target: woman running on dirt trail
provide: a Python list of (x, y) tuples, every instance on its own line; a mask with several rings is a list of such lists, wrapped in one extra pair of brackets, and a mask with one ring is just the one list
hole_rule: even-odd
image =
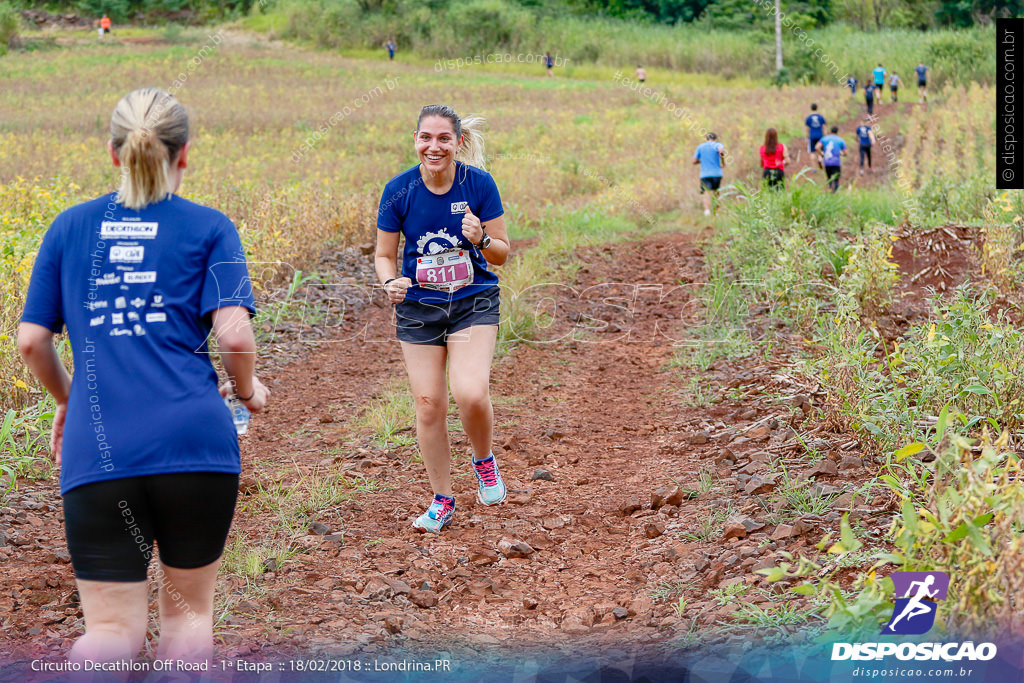
[(766, 132), (765, 142), (759, 151), (763, 173), (763, 181), (767, 187), (774, 189), (783, 189), (785, 185), (784, 179), (785, 175), (784, 170), (786, 165), (790, 161), (788, 151), (784, 145), (778, 141), (777, 130), (769, 127)]
[[(455, 506), (451, 478), (451, 450), (447, 427), (448, 387), (458, 406), (462, 423), (473, 447), (473, 468), (478, 481), (477, 500), (485, 506), (504, 502), (507, 493), (492, 452), (493, 410), (489, 394), (489, 378), (499, 319), (499, 280), (486, 266), (504, 264), (510, 249), (500, 197), (493, 179), (483, 168), (484, 151), (480, 128), (485, 120), (474, 115), (462, 120), (449, 105), (428, 105), (421, 110), (413, 142), (420, 163), (394, 177), (384, 189), (379, 208), (375, 269), (390, 302), (396, 305), (396, 334), (400, 340), (415, 402), (417, 440), (434, 496), (427, 510), (412, 523), (419, 531), (439, 533), (452, 522)], [(400, 268), (397, 263), (400, 234), (406, 238)]]
[[(168, 93), (150, 88), (131, 92), (119, 102), (110, 121), (112, 165), (122, 167), (120, 190), (61, 212), (45, 234), (34, 267), (17, 338), (23, 359), (56, 402), (50, 447), (60, 468), (66, 536), (85, 620), (85, 631), (67, 655), (72, 662), (132, 660), (144, 645), (148, 622), (148, 564), (158, 543), (159, 659), (203, 662), (211, 658), (214, 584), (236, 501), (240, 463), (237, 432), (222, 396), (229, 386), (252, 413), (261, 411), (270, 393), (253, 374), (256, 347), (249, 320), (254, 307), (243, 250), (235, 226), (222, 213), (177, 197), (189, 152), (189, 122), (183, 106)], [(66, 326), (76, 371), (69, 377), (53, 345), (52, 336)], [(207, 336), (213, 330), (230, 383), (218, 392), (217, 374), (208, 355)]]

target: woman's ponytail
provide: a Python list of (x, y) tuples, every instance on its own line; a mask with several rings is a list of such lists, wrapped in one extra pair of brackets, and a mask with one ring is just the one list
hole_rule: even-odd
[(118, 103), (111, 120), (111, 142), (123, 169), (117, 201), (128, 208), (137, 210), (164, 199), (171, 190), (168, 180), (169, 165), (188, 141), (189, 125), (187, 115), (181, 104), (170, 94), (153, 87), (131, 92)]
[(482, 130), (486, 122), (483, 117), (476, 115), (469, 115), (461, 120), (462, 135), (464, 136), (462, 146), (455, 158), (469, 165), (485, 170), (485, 165), (484, 140)]

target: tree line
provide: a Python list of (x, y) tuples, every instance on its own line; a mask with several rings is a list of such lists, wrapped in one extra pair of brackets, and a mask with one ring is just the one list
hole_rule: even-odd
[[(782, 0), (783, 11), (808, 28), (822, 27), (835, 22), (842, 22), (862, 30), (880, 30), (894, 28), (926, 29), (936, 27), (965, 27), (991, 24), (996, 18), (1021, 16), (1024, 12), (1024, 0)], [(674, 25), (701, 21), (718, 28), (746, 28), (771, 23), (752, 0), (483, 0), (483, 4), (518, 6), (538, 16), (606, 17)], [(206, 20), (248, 13), (253, 10), (266, 11), (290, 0), (54, 0), (38, 2), (23, 0), (14, 4), (22, 7), (77, 12), (90, 16), (108, 15), (116, 21), (170, 18), (200, 23)], [(350, 5), (363, 13), (396, 14), (423, 6), (434, 12), (445, 12), (461, 5), (480, 5), (482, 0), (333, 0), (333, 4)]]

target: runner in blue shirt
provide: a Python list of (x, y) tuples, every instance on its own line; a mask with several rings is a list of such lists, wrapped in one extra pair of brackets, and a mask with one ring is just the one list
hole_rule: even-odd
[(555, 60), (551, 55), (549, 51), (545, 55), (544, 60), (548, 76), (553, 78), (553, 68), (555, 64)]
[(924, 103), (927, 99), (927, 75), (928, 69), (921, 61), (915, 69), (917, 77), (917, 81), (919, 96), (919, 103)]
[(875, 141), (875, 136), (872, 128), (869, 124), (871, 119), (865, 118), (862, 123), (856, 130), (859, 142), (859, 155), (860, 153), (859, 173), (861, 176), (864, 172), (864, 163), (866, 158), (869, 174), (872, 170), (872, 164), (871, 151)]
[(725, 155), (724, 146), (718, 141), (716, 133), (710, 132), (706, 134), (706, 141), (696, 148), (692, 164), (700, 166), (700, 188), (705, 217), (712, 214), (712, 195), (717, 199), (718, 192), (723, 175), (723, 169), (725, 165)]
[(879, 103), (883, 103), (883, 98), (882, 94), (885, 82), (886, 71), (880, 62), (872, 73)]
[(874, 100), (877, 89), (872, 83), (868, 82), (865, 87), (865, 101), (868, 117), (873, 115)]
[(805, 119), (805, 124), (807, 131), (809, 153), (814, 154), (817, 148), (818, 141), (821, 139), (824, 133), (824, 128), (827, 122), (825, 118), (817, 112), (818, 107), (816, 103), (812, 103), (810, 107), (812, 113)]
[[(499, 320), (499, 281), (488, 265), (502, 265), (508, 258), (510, 247), (501, 200), (493, 178), (483, 169), (484, 154), (480, 116), (462, 118), (448, 105), (428, 105), (421, 110), (413, 140), (419, 163), (386, 183), (378, 213), (375, 269), (390, 302), (396, 305), (397, 336), (400, 341), (415, 402), (417, 441), (434, 496), (427, 510), (412, 522), (416, 530), (438, 534), (451, 523), (456, 508), (451, 479), (451, 450), (447, 426), (449, 388), (458, 406), (462, 424), (473, 449), (473, 468), (478, 481), (477, 501), (486, 506), (502, 504), (507, 494), (492, 451), (493, 410), (489, 394), (489, 379)], [(406, 242), (401, 260), (397, 252), (403, 235)]]
[(846, 155), (846, 144), (838, 134), (838, 127), (834, 126), (830, 129), (831, 134), (824, 137), (819, 141), (818, 148), (821, 153), (828, 183), (833, 193), (838, 190), (840, 180), (841, 164), (841, 157)]
[(389, 60), (393, 61), (395, 56), (396, 46), (393, 40), (388, 40), (385, 46), (388, 52)]
[(852, 97), (855, 97), (858, 83), (858, 79), (851, 75), (847, 78), (847, 86), (850, 88)]
[[(240, 468), (238, 440), (231, 413), (222, 398), (229, 385), (249, 411), (260, 412), (270, 393), (253, 374), (256, 347), (249, 319), (254, 309), (243, 249), (234, 225), (220, 212), (176, 197), (187, 163), (189, 123), (184, 107), (169, 94), (152, 88), (130, 92), (116, 107), (110, 124), (112, 162), (124, 169), (120, 190), (61, 212), (46, 233), (35, 261), (18, 335), (19, 350), (30, 369), (56, 401), (50, 446), (59, 466), (66, 535), (87, 631), (71, 648), (70, 662), (133, 660), (145, 641), (148, 621), (147, 570), (155, 542), (159, 549), (159, 658), (206, 663), (212, 654), (214, 584), (235, 504)], [(52, 336), (66, 326), (74, 360), (74, 377), (68, 375), (53, 345)], [(220, 390), (206, 342), (212, 330), (230, 383)]]

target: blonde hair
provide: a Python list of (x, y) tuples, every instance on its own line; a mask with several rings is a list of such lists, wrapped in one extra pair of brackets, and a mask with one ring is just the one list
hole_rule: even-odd
[(121, 184), (116, 200), (128, 208), (137, 210), (164, 199), (171, 190), (167, 177), (170, 162), (175, 159), (187, 142), (189, 135), (189, 122), (184, 107), (171, 95), (156, 88), (144, 88), (132, 92), (121, 99), (113, 113), (110, 126), (112, 146), (123, 168)]
[(454, 109), (446, 105), (427, 105), (422, 108), (417, 121), (417, 132), (423, 119), (428, 117), (435, 116), (445, 118), (451, 122), (456, 138), (462, 138), (462, 145), (455, 158), (464, 163), (485, 170), (484, 140), (482, 130), (486, 122), (484, 117), (477, 115), (469, 115), (463, 119), (458, 116)]

